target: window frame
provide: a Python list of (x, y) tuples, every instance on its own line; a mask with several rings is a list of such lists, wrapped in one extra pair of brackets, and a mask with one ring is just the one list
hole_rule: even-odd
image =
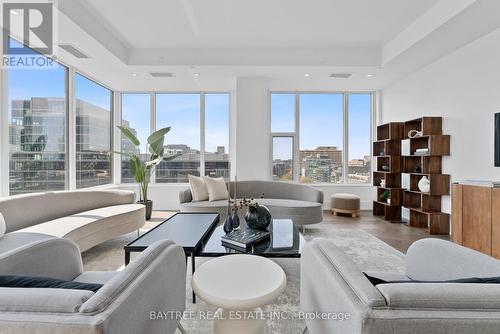
[[(107, 86), (87, 75), (84, 72), (74, 69), (71, 77), (72, 85), (72, 94), (71, 98), (72, 104), (71, 112), (72, 110), (71, 118), (74, 133), (72, 138), (74, 147), (72, 147), (73, 153), (69, 159), (73, 159), (74, 167), (73, 173), (74, 177), (72, 177), (75, 187), (70, 190), (80, 190), (104, 187), (106, 187), (115, 183), (116, 174), (114, 168), (116, 158), (114, 151), (115, 146), (114, 137), (114, 129), (116, 124), (121, 124), (121, 118), (119, 123), (115, 119), (114, 115), (115, 103), (115, 91)], [(76, 173), (76, 153), (77, 155), (76, 146), (76, 76), (78, 75), (102, 87), (110, 92), (110, 131), (109, 135), (110, 139), (109, 145), (110, 149), (110, 181), (109, 183), (93, 186), (78, 188), (76, 182), (77, 178)]]
[[(349, 133), (349, 95), (359, 94), (366, 95), (370, 95), (370, 132), (369, 136), (370, 140), (370, 148), (369, 155), (373, 157), (373, 137), (375, 122), (376, 91), (288, 91), (270, 90), (268, 96), (270, 135), (270, 140), (269, 169), (268, 178), (273, 181), (273, 137), (293, 137), (294, 142), (293, 163), (293, 181), (280, 181), (278, 182), (300, 183), (299, 179), (300, 175), (300, 162), (297, 160), (300, 155), (300, 94), (341, 94), (343, 101), (343, 144), (342, 155), (343, 159), (342, 164), (343, 171), (342, 182), (338, 183), (311, 183), (306, 185), (326, 187), (345, 186), (355, 187), (366, 186), (371, 186), (371, 174), (373, 171), (373, 162), (370, 167), (370, 180), (366, 183), (348, 183)], [(271, 126), (272, 113), (271, 104), (271, 99), (273, 94), (293, 94), (295, 97), (295, 108), (294, 112), (295, 118), (295, 132), (273, 132)]]
[[(66, 171), (65, 190), (77, 190), (76, 183), (76, 113), (75, 78), (77, 73), (97, 84), (105, 88), (111, 92), (110, 103), (110, 127), (111, 179), (110, 183), (89, 187), (83, 189), (101, 188), (111, 186), (117, 182), (117, 173), (114, 167), (115, 158), (113, 152), (116, 142), (114, 139), (114, 126), (119, 123), (115, 116), (116, 106), (115, 99), (117, 92), (112, 88), (66, 62), (46, 56), (66, 68), (65, 92), (66, 94), (66, 105), (67, 109), (66, 114), (65, 144), (67, 157), (66, 166)], [(0, 196), (5, 197), (9, 196), (10, 190), (10, 182), (9, 177), (10, 169), (9, 165), (10, 161), (9, 156), (9, 117), (8, 113), (9, 81), (8, 70), (0, 70), (0, 156), (7, 159), (0, 159)]]
[[(231, 139), (231, 123), (232, 93), (229, 91), (139, 91), (134, 90), (132, 91), (119, 91), (120, 96), (124, 94), (150, 94), (150, 131), (151, 133), (157, 130), (157, 118), (156, 107), (157, 95), (168, 94), (200, 94), (200, 164), (199, 168), (200, 176), (205, 176), (205, 146), (206, 142), (205, 131), (206, 130), (205, 123), (206, 118), (205, 101), (205, 96), (213, 94), (223, 94), (228, 96), (228, 145), (227, 150), (229, 157), (229, 178), (230, 180), (232, 175), (231, 170), (231, 158), (230, 153)], [(152, 173), (150, 181), (150, 184), (161, 185), (184, 185), (189, 183), (187, 182), (181, 182), (177, 183), (173, 182), (156, 182), (156, 173)], [(123, 117), (123, 110), (120, 102), (119, 114), (120, 124)], [(119, 172), (121, 177), (121, 166)], [(119, 138), (121, 139), (121, 134)]]

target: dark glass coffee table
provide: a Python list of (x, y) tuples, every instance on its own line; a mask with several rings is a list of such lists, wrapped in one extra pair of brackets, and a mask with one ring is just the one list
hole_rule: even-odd
[[(270, 238), (265, 239), (255, 244), (248, 249), (246, 253), (253, 254), (265, 257), (276, 258), (296, 258), (301, 256), (302, 247), (305, 243), (305, 239), (300, 232), (297, 226), (294, 225), (292, 220), (288, 219), (274, 219), (268, 229), (271, 233)], [(221, 242), (221, 238), (225, 233), (222, 225), (218, 225), (203, 243), (201, 248), (196, 252), (196, 256), (201, 257), (215, 257), (229, 254), (240, 253), (244, 252), (223, 246)], [(243, 229), (248, 228), (243, 220), (239, 228)]]

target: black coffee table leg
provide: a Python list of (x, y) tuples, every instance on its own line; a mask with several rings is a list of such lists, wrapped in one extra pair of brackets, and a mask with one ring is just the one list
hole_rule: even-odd
[[(195, 255), (193, 251), (191, 254), (191, 264), (192, 274), (194, 274), (195, 270)], [(196, 303), (196, 296), (193, 290), (192, 295), (193, 304), (194, 303)]]
[(130, 253), (129, 251), (125, 251), (125, 266), (127, 266), (130, 262)]

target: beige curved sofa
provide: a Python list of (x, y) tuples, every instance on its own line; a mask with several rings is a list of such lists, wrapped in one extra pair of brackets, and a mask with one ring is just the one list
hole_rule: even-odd
[[(291, 183), (271, 181), (238, 181), (237, 186), (237, 198), (252, 198), (256, 199), (258, 203), (264, 205), (269, 208), (273, 218), (291, 219), (297, 225), (301, 226), (311, 224), (320, 223), (322, 219), (323, 192), (312, 187), (305, 185)], [(179, 193), (180, 208), (181, 212), (190, 212), (194, 211), (203, 212), (217, 212), (224, 218), (227, 213), (227, 200), (193, 202), (190, 189), (189, 188)], [(229, 182), (230, 195), (233, 196), (234, 182)], [(259, 198), (263, 193), (265, 198)]]
[(135, 195), (132, 191), (116, 190), (90, 190), (88, 191), (64, 191), (28, 194), (0, 198), (0, 212), (4, 216), (7, 234), (23, 232), (31, 235), (33, 239), (37, 239), (37, 235), (46, 236), (51, 236), (70, 239), (77, 244), (82, 252), (114, 237), (137, 230), (145, 225), (145, 206), (135, 203)]

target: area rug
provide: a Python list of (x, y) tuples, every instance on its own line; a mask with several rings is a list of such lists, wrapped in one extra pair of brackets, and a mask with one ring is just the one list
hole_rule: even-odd
[[(403, 272), (404, 266), (404, 255), (400, 252), (368, 233), (360, 230), (348, 230), (328, 229), (326, 225), (323, 229), (306, 232), (306, 241), (319, 237), (330, 239), (336, 246), (341, 248), (363, 271), (373, 270)], [(84, 270), (119, 270), (123, 268), (124, 260), (123, 246), (135, 238), (136, 234), (132, 233), (106, 242), (83, 253)], [(274, 261), (282, 267), (287, 277), (287, 286), (285, 291), (274, 303), (263, 308), (264, 312), (271, 311), (280, 314), (296, 315), (300, 310), (300, 259), (275, 259)], [(199, 299), (195, 305), (191, 300), (191, 289), (190, 285), (191, 279), (190, 270), (188, 270), (186, 285), (186, 309), (190, 315), (195, 314), (194, 319), (183, 320), (182, 324), (188, 333), (212, 333), (212, 325), (210, 320), (202, 319), (198, 315), (205, 315), (217, 310)], [(306, 324), (302, 320), (280, 319), (267, 320), (269, 334), (301, 334)], [(197, 259), (197, 266), (211, 259)]]

